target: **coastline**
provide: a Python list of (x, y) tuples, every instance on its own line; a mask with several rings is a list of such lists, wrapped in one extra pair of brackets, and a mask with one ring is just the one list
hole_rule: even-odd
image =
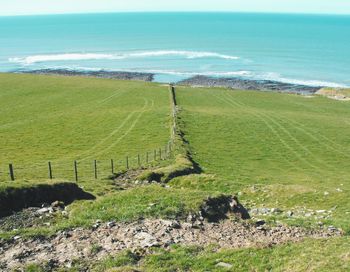
[(39, 69), (37, 70), (29, 70), (23, 71), (21, 70), (13, 72), (16, 73), (30, 74), (51, 75), (68, 76), (89, 77), (104, 78), (108, 79), (125, 80), (133, 80), (151, 82), (154, 78), (154, 74), (150, 73), (130, 72), (106, 71), (107, 70), (95, 71), (79, 71), (75, 70), (57, 69)]
[[(233, 89), (246, 90), (271, 91), (298, 94), (306, 94), (304, 95), (314, 94), (326, 86), (321, 86), (317, 87), (304, 85), (287, 83), (270, 80), (263, 80), (245, 79), (238, 77), (214, 77), (199, 75), (198, 75), (172, 83), (179, 85), (182, 85), (196, 87), (221, 87)], [(49, 75), (68, 76), (74, 76), (91, 77), (112, 79), (121, 80), (133, 80), (149, 82), (155, 82), (155, 74), (151, 73), (135, 72), (113, 71), (99, 70), (101, 71), (84, 71), (60, 69), (40, 69), (36, 70), (19, 70), (12, 73), (14, 73)]]
[(314, 94), (318, 91), (324, 87), (322, 86), (316, 87), (304, 85), (294, 84), (270, 80), (259, 80), (243, 79), (238, 77), (222, 78), (211, 77), (198, 75), (188, 79), (182, 80), (176, 84), (197, 87), (223, 87), (233, 89), (247, 90), (270, 91), (290, 93), (299, 94)]

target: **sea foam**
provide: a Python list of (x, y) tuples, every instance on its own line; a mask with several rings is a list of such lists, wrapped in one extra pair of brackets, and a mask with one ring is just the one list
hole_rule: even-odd
[(13, 58), (8, 58), (9, 62), (22, 64), (27, 65), (43, 62), (66, 61), (89, 60), (113, 60), (133, 58), (161, 57), (172, 56), (179, 57), (183, 57), (188, 59), (205, 58), (216, 58), (230, 60), (236, 60), (240, 57), (211, 52), (191, 51), (163, 50), (159, 51), (149, 51), (126, 53), (107, 54), (95, 53), (75, 53), (57, 54), (35, 55), (25, 57), (21, 58), (17, 57)]

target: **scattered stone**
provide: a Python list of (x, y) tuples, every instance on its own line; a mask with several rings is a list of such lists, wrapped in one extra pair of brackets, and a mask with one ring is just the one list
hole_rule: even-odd
[(292, 212), (294, 211), (287, 211), (286, 214), (287, 217), (292, 217), (294, 213)]
[(329, 192), (325, 191), (324, 194), (325, 196), (329, 195)]
[(216, 267), (223, 267), (224, 268), (231, 269), (233, 266), (230, 264), (222, 262), (220, 262), (216, 264)]
[(52, 212), (52, 208), (45, 207), (43, 208), (42, 208), (36, 211), (38, 214), (43, 214)]
[(57, 209), (62, 209), (62, 211), (65, 207), (65, 206), (64, 202), (60, 201), (56, 201), (52, 203), (51, 206), (52, 208)]
[(266, 224), (267, 223), (263, 220), (260, 220), (256, 221), (255, 225), (256, 223), (256, 226), (261, 226)]
[(116, 224), (116, 222), (114, 221), (110, 221), (112, 222), (107, 222), (106, 226), (108, 227), (106, 228), (111, 228), (115, 226)]
[(272, 208), (271, 211), (271, 213), (276, 213), (274, 214), (282, 213), (282, 210), (278, 208)]
[(158, 246), (160, 245), (156, 238), (148, 233), (146, 232), (140, 232), (135, 235), (135, 239), (141, 240), (140, 241), (140, 246), (144, 248), (146, 248)]
[[(266, 224), (259, 226), (246, 222), (228, 220), (212, 223), (201, 221), (201, 214), (195, 214), (188, 219), (195, 222), (201, 222), (201, 228), (192, 228), (192, 223), (180, 222), (173, 220), (150, 219), (140, 220), (130, 223), (116, 223), (115, 227), (91, 229), (77, 228), (67, 231), (60, 231), (56, 235), (39, 239), (35, 238), (23, 238), (15, 240), (1, 242), (1, 250), (7, 254), (0, 254), (0, 263), (7, 265), (1, 271), (10, 271), (27, 263), (44, 262), (51, 259), (57, 262), (58, 267), (68, 267), (77, 259), (84, 261), (98, 260), (105, 257), (116, 254), (127, 249), (141, 255), (149, 251), (151, 247), (158, 247), (167, 248), (173, 244), (180, 244), (185, 246), (196, 245), (204, 247), (213, 244), (217, 244), (218, 248), (230, 248), (253, 247), (255, 241), (262, 246), (266, 246), (299, 241), (306, 237), (321, 238), (341, 235), (341, 231), (331, 226), (327, 228), (305, 229), (298, 227), (289, 227), (281, 224), (273, 227)], [(91, 245), (98, 245), (98, 253), (94, 254), (84, 251), (84, 248), (91, 248)], [(101, 224), (100, 219), (95, 224)]]
[(15, 241), (20, 239), (22, 237), (18, 235), (19, 236), (14, 236), (13, 239)]
[(316, 213), (325, 213), (327, 211), (325, 210), (317, 210)]
[(64, 212), (63, 210), (61, 214), (63, 215), (61, 216), (68, 217), (68, 215), (69, 215), (67, 211), (65, 210)]

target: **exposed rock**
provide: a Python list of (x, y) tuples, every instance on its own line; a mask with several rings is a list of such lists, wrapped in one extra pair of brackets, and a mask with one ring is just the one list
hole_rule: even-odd
[(149, 81), (153, 81), (154, 74), (150, 73), (130, 72), (107, 71), (106, 70), (94, 71), (81, 71), (65, 69), (41, 69), (37, 70), (18, 70), (17, 73), (23, 73), (40, 74), (51, 75), (72, 76), (76, 76), (93, 77), (113, 79), (124, 80), (130, 80)]
[(222, 262), (218, 262), (220, 263), (216, 264), (217, 267), (222, 267), (227, 269), (231, 269), (233, 266), (230, 264)]
[(302, 94), (313, 94), (318, 91), (322, 87), (312, 87), (304, 85), (292, 84), (269, 80), (255, 80), (245, 79), (237, 77), (233, 78), (222, 78), (203, 76), (199, 75), (179, 82), (178, 84), (183, 85), (199, 86), (210, 87), (225, 87), (234, 89), (247, 90), (267, 90), (283, 92)]
[(294, 213), (292, 212), (294, 211), (287, 211), (286, 214), (286, 216), (291, 217), (292, 217)]
[[(9, 271), (13, 268), (27, 263), (40, 262), (44, 263), (51, 259), (54, 266), (68, 267), (74, 260), (79, 259), (89, 261), (117, 254), (123, 250), (128, 249), (134, 252), (147, 252), (150, 247), (160, 247), (167, 248), (172, 244), (207, 246), (215, 243), (219, 248), (231, 248), (250, 247), (258, 245), (273, 245), (293, 241), (299, 241), (306, 237), (322, 238), (342, 235), (342, 231), (334, 227), (316, 229), (312, 230), (295, 227), (288, 227), (281, 224), (275, 227), (265, 225), (257, 227), (255, 224), (226, 220), (215, 223), (202, 222), (201, 228), (194, 228), (191, 223), (157, 219), (149, 219), (130, 223), (117, 223), (113, 226), (108, 227), (100, 221), (96, 222), (100, 226), (96, 229), (88, 229), (78, 228), (59, 232), (55, 235), (47, 238), (33, 239), (22, 238), (9, 241), (0, 241), (0, 266), (3, 271)], [(91, 249), (91, 245), (98, 245), (98, 250), (93, 254), (83, 249)], [(199, 220), (199, 216), (193, 216), (190, 220)]]
[(237, 218), (242, 219), (249, 219), (250, 217), (248, 212), (239, 202), (237, 197), (233, 196), (228, 196), (222, 195), (222, 196), (211, 198), (211, 197), (204, 201), (200, 208), (201, 213), (204, 218), (208, 219), (209, 222), (217, 222), (220, 220), (227, 219), (229, 214), (234, 214)]
[(36, 211), (38, 215), (39, 214), (43, 214), (48, 213), (53, 211), (51, 207), (45, 207), (43, 208), (42, 208)]
[(55, 209), (64, 209), (65, 207), (65, 206), (64, 202), (60, 201), (54, 201), (51, 205), (52, 208)]

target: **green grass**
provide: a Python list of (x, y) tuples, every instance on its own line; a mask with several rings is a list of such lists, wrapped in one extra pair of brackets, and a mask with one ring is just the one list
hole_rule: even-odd
[(0, 74), (0, 132), (2, 143), (0, 150), (0, 180), (8, 180), (8, 163), (14, 163), (16, 179), (48, 179), (48, 161), (52, 161), (53, 173), (54, 177), (73, 179), (73, 161), (78, 160), (79, 176), (84, 179), (93, 177), (93, 160), (98, 159), (99, 175), (106, 177), (110, 172), (110, 159), (114, 159), (116, 169), (124, 169), (126, 164), (125, 159), (129, 155), (131, 167), (137, 167), (137, 155), (140, 154), (142, 162), (145, 162), (146, 151), (150, 151), (150, 160), (153, 159), (153, 151), (165, 146), (169, 140), (170, 134), (170, 105), (168, 88), (157, 84), (149, 83), (90, 78), (4, 74)]
[(241, 191), (241, 199), (248, 201), (257, 206), (276, 207), (287, 209), (304, 207), (318, 210), (336, 207), (332, 222), (349, 232), (350, 212), (350, 165), (350, 104), (346, 102), (336, 101), (321, 97), (312, 98), (300, 96), (265, 92), (238, 91), (215, 89), (177, 88), (178, 103), (182, 106), (181, 119), (184, 124), (184, 131), (194, 157), (206, 173), (214, 176), (191, 181), (187, 179), (174, 181), (174, 184), (191, 188), (236, 193)]
[[(77, 260), (71, 269), (63, 269), (59, 271), (82, 271), (79, 269), (89, 267), (91, 271), (97, 272), (108, 271), (158, 271), (162, 272), (173, 271), (285, 271), (348, 271), (350, 268), (350, 253), (348, 249), (350, 244), (350, 240), (348, 236), (347, 238), (313, 239), (308, 239), (299, 243), (290, 243), (273, 247), (262, 248), (226, 249), (219, 249), (215, 246), (204, 248), (193, 246), (189, 247), (177, 246), (172, 246), (169, 250), (155, 249), (148, 255), (141, 257), (136, 254), (129, 251), (122, 252), (115, 256), (110, 256), (100, 261), (93, 263), (88, 263)], [(233, 266), (229, 269), (221, 268), (216, 266), (219, 262), (224, 262)], [(32, 265), (30, 271), (45, 271), (43, 267)]]
[[(341, 227), (349, 234), (350, 228), (350, 111), (349, 102), (332, 100), (322, 97), (311, 98), (293, 95), (262, 92), (196, 88), (177, 88), (177, 100), (180, 107), (179, 123), (188, 143), (178, 143), (178, 159), (153, 163), (161, 168), (143, 173), (146, 179), (153, 171), (166, 177), (175, 171), (183, 171), (190, 166), (187, 158), (182, 157), (188, 150), (204, 171), (202, 175), (190, 175), (170, 180), (170, 189), (157, 185), (147, 185), (120, 191), (117, 182), (105, 179), (110, 172), (108, 160), (115, 157), (117, 170), (125, 167), (125, 156), (132, 155), (131, 165), (136, 167), (136, 156), (165, 145), (170, 138), (171, 112), (168, 88), (159, 84), (108, 80), (102, 79), (0, 74), (0, 135), (3, 142), (0, 148), (0, 192), (10, 186), (21, 188), (73, 178), (72, 163), (76, 158), (79, 162), (80, 175), (79, 186), (98, 197), (93, 201), (76, 201), (68, 207), (70, 218), (60, 218), (51, 226), (16, 230), (11, 232), (0, 232), (0, 238), (9, 238), (15, 235), (32, 236), (51, 235), (60, 230), (77, 226), (91, 226), (96, 220), (109, 221), (131, 221), (144, 217), (173, 218), (197, 210), (203, 199), (210, 195), (227, 194), (238, 194), (242, 203), (249, 208), (260, 206), (296, 210), (303, 208), (334, 210), (330, 218), (319, 220), (312, 218), (290, 218), (280, 215), (264, 218), (271, 222), (282, 221), (291, 224), (313, 226), (319, 221)], [(269, 248), (254, 248), (234, 250), (175, 246), (169, 251), (159, 249), (139, 261), (129, 252), (109, 258), (96, 264), (76, 263), (76, 268), (61, 271), (79, 271), (79, 265), (93, 267), (93, 271), (103, 271), (115, 268), (119, 271), (132, 271), (133, 267), (146, 271), (215, 271), (217, 262), (222, 261), (233, 265), (232, 271), (343, 271), (349, 270), (349, 236), (316, 240), (308, 239), (300, 243), (282, 245)], [(93, 180), (92, 159), (97, 159), (103, 169), (98, 180)], [(9, 162), (14, 163), (18, 181), (8, 182), (7, 166)], [(53, 162), (55, 181), (48, 181), (46, 164), (48, 159)], [(46, 271), (38, 265), (28, 265), (28, 271)]]

